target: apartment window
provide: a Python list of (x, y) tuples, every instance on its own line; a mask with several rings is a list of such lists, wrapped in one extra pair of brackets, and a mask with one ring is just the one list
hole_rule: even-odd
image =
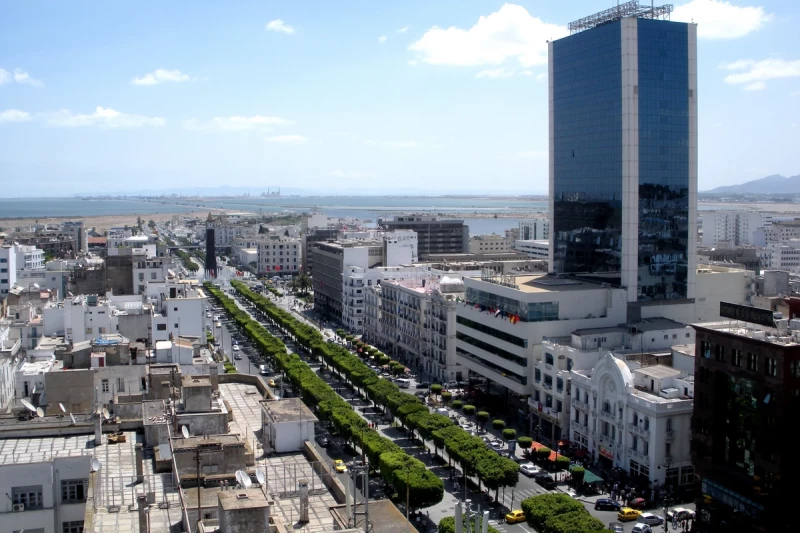
[(647, 417), (645, 417), (644, 422), (644, 428), (645, 430), (649, 430), (649, 418)]
[(121, 378), (117, 378), (117, 391), (120, 392), (125, 392), (125, 384), (124, 379), (120, 377)]
[(541, 372), (539, 369), (535, 369), (535, 380), (538, 384), (541, 380)]
[(568, 358), (567, 361), (567, 371), (571, 371), (573, 367), (573, 360), (570, 358)]
[(175, 323), (174, 325), (174, 329), (178, 329), (179, 327), (179, 323)]
[(549, 353), (545, 353), (545, 363), (551, 365), (553, 364), (554, 360), (554, 359), (553, 355)]
[(151, 272), (150, 277), (151, 280), (156, 280), (157, 278), (157, 273), (155, 272)]
[(73, 503), (84, 502), (86, 501), (87, 485), (87, 479), (71, 479), (69, 480), (62, 480), (61, 485), (61, 498), (63, 503)]
[(690, 333), (687, 332), (685, 335), (686, 338), (690, 338)]
[(794, 360), (796, 361), (791, 361), (790, 366), (790, 371), (792, 376), (795, 377), (800, 377), (800, 360)]
[(611, 412), (610, 404), (608, 401), (604, 401), (603, 406), (603, 412), (608, 413), (610, 414)]
[(584, 427), (588, 427), (588, 414), (584, 414), (583, 425)]
[(563, 392), (563, 389), (564, 383), (562, 378), (557, 378), (556, 382), (556, 386), (557, 392)]
[(166, 324), (157, 324), (157, 330), (160, 331), (166, 331), (167, 327), (166, 328)]
[(669, 338), (668, 334), (665, 334), (664, 336), (664, 340), (668, 340)]
[(88, 327), (86, 328), (85, 329), (85, 334), (90, 335), (94, 332), (93, 331), (92, 327)]
[(752, 353), (748, 352), (747, 357), (747, 369), (751, 371), (758, 371), (758, 358), (757, 354)]
[(102, 379), (101, 383), (102, 391), (103, 392), (109, 392), (110, 388), (109, 381), (108, 379)]
[(732, 349), (732, 363), (734, 366), (741, 367), (741, 363), (742, 355), (741, 351), (737, 349)]
[(767, 376), (776, 377), (777, 375), (777, 363), (776, 359), (772, 358), (765, 358), (765, 373)]
[(716, 361), (721, 362), (725, 362), (725, 349), (724, 347), (720, 345), (716, 345), (715, 348), (715, 357)]
[(579, 423), (580, 419), (580, 411), (577, 409), (575, 409), (575, 414), (574, 421), (577, 425)]
[(548, 394), (546, 394), (545, 397), (545, 407), (552, 408), (553, 406), (553, 399), (552, 395)]
[(672, 337), (673, 339), (677, 339), (677, 334), (673, 334)]
[(43, 508), (42, 487), (41, 485), (36, 485), (32, 486), (13, 487), (11, 496), (13, 505), (24, 505), (25, 510), (35, 510)]
[(544, 378), (544, 386), (547, 388), (552, 388), (552, 376), (548, 375), (545, 375)]
[(648, 455), (649, 453), (649, 445), (648, 441), (644, 440), (646, 441), (642, 441), (642, 452), (644, 455)]
[(632, 440), (632, 448), (634, 451), (638, 451), (638, 438), (634, 436)]
[[(534, 393), (534, 401), (539, 402), (540, 400), (540, 394), (539, 390), (535, 390)], [(799, 388), (798, 390), (800, 390)]]
[(0, 273), (7, 273), (8, 271), (8, 269), (6, 268), (1, 268), (0, 271)]
[(556, 411), (559, 413), (561, 413), (563, 409), (563, 402), (560, 400), (556, 400)]
[(672, 418), (667, 418), (666, 423), (666, 431), (672, 431), (673, 429), (673, 423)]
[(63, 522), (62, 525), (62, 533), (83, 533), (84, 529), (84, 522), (84, 520), (77, 521)]

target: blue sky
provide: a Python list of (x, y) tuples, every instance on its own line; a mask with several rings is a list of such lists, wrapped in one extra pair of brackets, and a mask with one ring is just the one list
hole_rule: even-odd
[[(273, 185), (322, 192), (546, 193), (547, 189), (547, 121), (546, 40), (564, 35), (566, 23), (612, 6), (615, 1), (542, 0), (511, 3), (465, 0), (408, 1), (398, 2), (276, 2), (74, 2), (6, 1), (0, 7), (0, 182), (5, 196), (38, 196), (187, 187), (250, 186), (255, 194)], [(800, 175), (800, 3), (795, 0), (693, 0), (677, 4), (673, 20), (695, 20), (699, 31), (700, 190), (775, 174)]]

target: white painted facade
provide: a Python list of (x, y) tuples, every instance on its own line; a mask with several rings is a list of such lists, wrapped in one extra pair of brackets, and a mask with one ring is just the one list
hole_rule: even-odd
[(541, 216), (526, 220), (521, 220), (519, 223), (519, 240), (549, 240), (550, 236), (550, 222), (547, 216)]
[(302, 260), (301, 257), (301, 241), (297, 239), (293, 239), (281, 237), (281, 238), (265, 240), (258, 243), (258, 271), (261, 273), (270, 273), (293, 274), (299, 272)]
[(627, 308), (625, 290), (587, 282), (542, 275), (526, 275), (497, 279), (463, 278), (466, 288), (465, 301), (457, 306), (457, 332), (461, 338), (456, 339), (457, 361), (471, 371), (509, 389), (517, 395), (532, 395), (534, 379), (534, 350), (545, 338), (566, 336), (581, 328), (616, 326), (626, 321)]
[(702, 224), (703, 234), (702, 245), (707, 246), (715, 246), (721, 243), (730, 243), (733, 247), (756, 244), (755, 235), (757, 230), (772, 226), (772, 215), (767, 213), (749, 210), (719, 210), (717, 211), (703, 211), (702, 216)]
[(777, 270), (781, 270), (796, 274), (800, 273), (800, 239), (789, 239), (778, 242), (768, 242), (760, 254), (763, 260), (762, 265), (763, 269)]
[(156, 297), (152, 299), (156, 311), (152, 317), (151, 338), (152, 342), (169, 340), (171, 335), (175, 340), (179, 337), (191, 337), (205, 339), (206, 325), (211, 323), (211, 319), (207, 319), (205, 315), (205, 294), (201, 288), (190, 283), (178, 282), (171, 282), (159, 287)]
[(641, 475), (660, 486), (666, 484), (689, 485), (695, 482), (690, 452), (691, 420), (693, 409), (693, 376), (687, 376), (675, 369), (658, 365), (631, 370), (625, 362), (607, 352), (593, 369), (572, 372), (572, 396), (570, 416), (571, 423), (570, 440), (586, 448), (595, 459), (607, 461), (633, 475)]
[(503, 253), (510, 252), (512, 247), (512, 241), (504, 236), (502, 236), (495, 234), (489, 235), (480, 235), (472, 236), (469, 242), (469, 253), (474, 254), (497, 253)]
[(0, 300), (4, 299), (7, 295), (12, 286), (16, 283), (17, 275), (17, 259), (16, 246), (12, 244), (0, 245)]
[(550, 240), (523, 240), (521, 239), (516, 241), (515, 240), (514, 249), (519, 252), (525, 253), (528, 257), (536, 259), (549, 260)]
[(49, 460), (37, 457), (37, 462), (28, 462), (22, 457), (19, 463), (0, 465), (0, 492), (9, 496), (4, 498), (0, 510), (3, 514), (3, 529), (10, 532), (24, 531), (50, 533), (58, 533), (82, 531), (87, 502), (91, 455), (88, 451), (78, 452), (76, 456), (68, 457), (59, 457)]
[(58, 335), (63, 336), (67, 342), (77, 343), (93, 339), (100, 335), (109, 334), (115, 334), (119, 332), (119, 309), (106, 298), (101, 298), (95, 295), (79, 296), (67, 298), (60, 302), (51, 302), (43, 310), (43, 334), (47, 336)]
[(413, 264), (418, 262), (418, 240), (417, 233), (412, 230), (396, 230), (391, 232), (387, 232), (383, 234), (384, 249), (384, 266), (392, 266)]
[(15, 245), (16, 253), (17, 254), (16, 263), (18, 270), (39, 270), (45, 268), (45, 260), (44, 251), (33, 245)]
[(176, 266), (174, 257), (147, 257), (141, 256), (133, 258), (133, 285), (135, 294), (140, 295), (146, 294), (146, 288), (148, 283), (159, 282), (165, 282), (169, 277), (173, 276)]

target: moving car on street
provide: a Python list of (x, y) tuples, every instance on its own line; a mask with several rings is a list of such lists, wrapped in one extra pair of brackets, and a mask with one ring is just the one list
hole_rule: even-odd
[(621, 504), (617, 501), (613, 500), (609, 498), (601, 498), (596, 501), (594, 508), (597, 510), (615, 511), (618, 512), (621, 508)]
[(347, 467), (343, 460), (339, 459), (335, 459), (333, 464), (335, 469), (337, 473), (346, 473), (347, 471)]
[(268, 381), (268, 385), (271, 387), (276, 387), (276, 381), (273, 379), (269, 379)]
[(524, 476), (532, 477), (540, 473), (541, 473), (541, 469), (537, 466), (532, 463), (525, 463), (520, 466), (520, 471)]
[(516, 524), (514, 523), (524, 522), (526, 519), (524, 512), (521, 510), (514, 510), (505, 515), (506, 522), (510, 524)]
[(638, 519), (641, 514), (641, 511), (627, 507), (622, 507), (618, 512), (617, 516), (618, 520), (622, 522), (629, 521), (634, 521)]
[(642, 513), (636, 521), (650, 525), (659, 525), (663, 523), (664, 519), (659, 515), (652, 513)]
[(642, 523), (638, 523), (632, 528), (632, 533), (652, 533), (652, 529), (649, 525)]

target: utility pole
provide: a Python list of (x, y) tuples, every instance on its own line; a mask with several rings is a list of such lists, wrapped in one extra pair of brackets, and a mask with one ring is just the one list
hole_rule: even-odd
[(199, 531), (199, 525), (202, 519), (201, 508), (201, 493), (200, 470), (200, 448), (196, 446), (195, 451), (196, 470), (197, 492), (197, 506), (198, 520), (197, 522)]

